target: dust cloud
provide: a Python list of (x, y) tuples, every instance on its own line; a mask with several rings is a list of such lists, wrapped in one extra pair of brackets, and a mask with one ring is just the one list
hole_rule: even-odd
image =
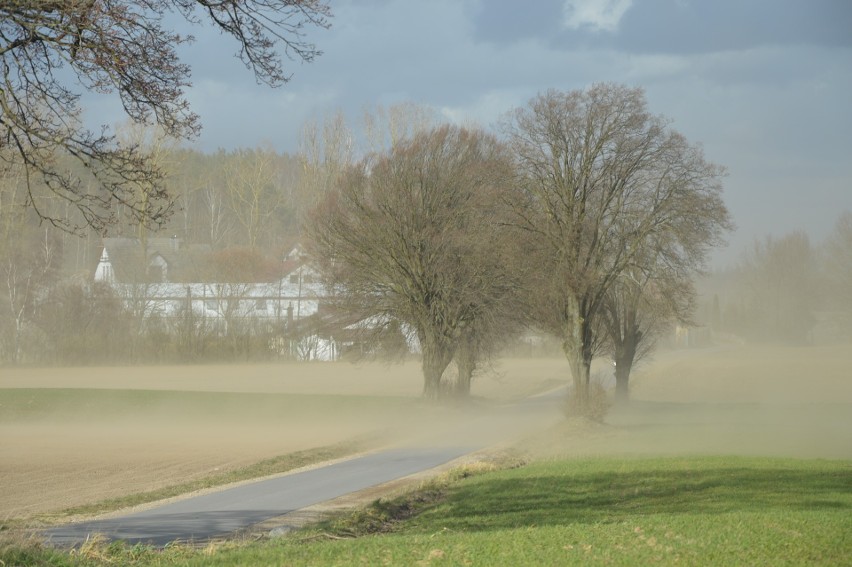
[(569, 420), (530, 442), (535, 451), (545, 455), (661, 455), (684, 454), (777, 456), (800, 458), (852, 458), (852, 345), (785, 347), (731, 345), (704, 348), (662, 351), (636, 369), (631, 376), (631, 401), (627, 406), (611, 408), (604, 424), (577, 423)]
[[(545, 455), (647, 454), (759, 454), (852, 459), (852, 348), (838, 346), (792, 348), (731, 346), (661, 352), (633, 374), (630, 405), (611, 409), (603, 425), (564, 418), (561, 406), (570, 371), (564, 357), (501, 359), (474, 381), (472, 403), (456, 406), (434, 406), (421, 401), (422, 378), (416, 361), (398, 365), (334, 363), (108, 368), (4, 369), (0, 381), (0, 519), (29, 519), (112, 497), (151, 490), (242, 467), (275, 456), (379, 433), (382, 444), (448, 444), (473, 447), (524, 440), (521, 448)], [(598, 374), (605, 373), (608, 366), (600, 364)]]

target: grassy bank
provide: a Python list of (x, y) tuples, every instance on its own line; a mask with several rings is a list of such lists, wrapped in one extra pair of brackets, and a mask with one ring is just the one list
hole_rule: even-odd
[[(523, 467), (477, 475), (430, 487), (429, 491), (402, 501), (379, 503), (369, 510), (282, 539), (245, 544), (231, 544), (205, 550), (169, 549), (162, 551), (101, 545), (98, 551), (71, 555), (42, 550), (28, 559), (29, 564), (102, 565), (107, 561), (141, 565), (498, 565), (598, 565), (676, 564), (699, 565), (842, 565), (852, 556), (852, 463), (845, 461), (731, 457), (673, 457), (669, 458), (588, 458), (534, 462)], [(7, 565), (15, 563), (14, 550), (5, 548), (0, 557)]]

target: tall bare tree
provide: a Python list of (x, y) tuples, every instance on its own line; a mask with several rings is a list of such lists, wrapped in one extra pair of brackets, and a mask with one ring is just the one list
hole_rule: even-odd
[(481, 272), (487, 276), (478, 283), (479, 291), (469, 297), (469, 315), (459, 333), (458, 344), (454, 359), (457, 370), (455, 382), (449, 385), (455, 398), (467, 398), (470, 394), (472, 381), (478, 371), (499, 353), (500, 349), (519, 333), (525, 321), (524, 311), (522, 272), (519, 268), (517, 255), (519, 250), (514, 241), (514, 234), (505, 228), (511, 221), (511, 211), (507, 208), (507, 200), (499, 200), (490, 204), (489, 209), (481, 211), (493, 224), (488, 231), (488, 239), (483, 239), (478, 235), (471, 235), (475, 240), (469, 244), (481, 265)]
[[(159, 127), (136, 123), (128, 120), (117, 127), (116, 137), (120, 145), (127, 147), (135, 147), (146, 156), (147, 162), (161, 172), (164, 185), (173, 177), (178, 165), (176, 153), (178, 140), (170, 137)], [(140, 210), (143, 216), (148, 217), (149, 199), (157, 189), (146, 185), (152, 180), (145, 180), (136, 185), (137, 195), (131, 199), (139, 204)], [(142, 245), (143, 250), (147, 249), (147, 239), (150, 228), (144, 223), (137, 223), (126, 231), (128, 234), (132, 230)], [(133, 220), (133, 215), (121, 212), (125, 205), (119, 204), (117, 207), (119, 220)]]
[(521, 170), (517, 223), (530, 237), (530, 258), (535, 260), (528, 280), (536, 285), (530, 312), (538, 325), (560, 338), (573, 376), (574, 394), (581, 409), (588, 406), (591, 361), (603, 342), (598, 333), (601, 313), (608, 293), (627, 270), (635, 265), (650, 242), (666, 243), (674, 227), (711, 216), (726, 224), (728, 215), (721, 200), (721, 168), (705, 161), (700, 149), (688, 143), (683, 136), (669, 129), (665, 120), (648, 112), (643, 90), (612, 84), (597, 84), (588, 89), (568, 92), (549, 91), (534, 98), (526, 108), (517, 109), (503, 125)]
[(436, 127), (441, 124), (438, 113), (431, 107), (408, 101), (386, 106), (379, 105), (372, 109), (365, 110), (363, 118), (364, 128), (364, 138), (369, 152), (382, 152), (394, 147), (399, 142)]
[(50, 233), (43, 227), (37, 227), (32, 223), (19, 225), (19, 230), (14, 239), (4, 242), (0, 250), (0, 291), (3, 297), (3, 304), (0, 308), (0, 338), (6, 360), (16, 364), (22, 360), (25, 333), (37, 314), (38, 306), (50, 285), (54, 282), (60, 261), (60, 252), (56, 235)]
[(840, 215), (825, 244), (823, 259), (828, 287), (828, 294), (830, 299), (828, 307), (838, 315), (837, 319), (843, 324), (847, 333), (852, 331), (852, 212), (846, 211)]
[(692, 325), (696, 302), (694, 278), (704, 273), (708, 253), (712, 247), (721, 243), (723, 234), (733, 226), (719, 192), (700, 185), (692, 188), (683, 187), (679, 196), (668, 203), (666, 214), (665, 229), (650, 232), (641, 240), (633, 243), (635, 253), (632, 260), (613, 282), (604, 299), (602, 313), (602, 330), (606, 335), (606, 346), (615, 365), (616, 389), (616, 402), (626, 402), (629, 397), (629, 377), (634, 364), (651, 353), (659, 336), (677, 324)]
[[(64, 229), (80, 231), (87, 225), (101, 231), (115, 220), (114, 206), (120, 204), (138, 221), (155, 225), (163, 223), (170, 210), (171, 197), (162, 184), (162, 172), (148, 161), (140, 146), (121, 144), (105, 125), (98, 133), (84, 127), (80, 119), (82, 89), (104, 94), (117, 94), (128, 117), (135, 123), (156, 124), (169, 136), (180, 139), (196, 136), (200, 120), (190, 109), (184, 91), (189, 86), (190, 68), (179, 59), (177, 49), (193, 39), (167, 28), (173, 14), (193, 24), (208, 22), (237, 41), (237, 54), (259, 81), (276, 87), (289, 79), (281, 63), (280, 51), (290, 58), (309, 62), (320, 53), (304, 36), (307, 26), (327, 27), (331, 9), (321, 0), (145, 0), (140, 2), (85, 0), (10, 0), (0, 6), (0, 157), (25, 165), (29, 205), (45, 220)], [(56, 160), (67, 155), (84, 165), (98, 182), (99, 191), (89, 192), (84, 182), (64, 170)], [(55, 215), (41, 205), (45, 198), (58, 198), (72, 204), (81, 220)], [(144, 199), (139, 198), (138, 187), (145, 188)]]
[(229, 198), (224, 185), (225, 171), (225, 152), (221, 150), (215, 154), (216, 162), (205, 171), (200, 179), (201, 185), (201, 200), (203, 212), (203, 225), (206, 229), (206, 240), (212, 249), (220, 249), (226, 246), (233, 231), (236, 222), (230, 214)]
[(762, 341), (776, 341), (802, 344), (808, 341), (809, 334), (815, 322), (813, 313), (816, 302), (815, 292), (817, 279), (817, 256), (806, 233), (798, 230), (779, 237), (768, 236), (755, 241), (752, 248), (744, 254), (740, 269), (745, 291), (745, 305), (748, 322), (747, 333), (751, 339)]
[(488, 245), (498, 227), (491, 213), (510, 177), (510, 163), (504, 148), (496, 139), (482, 132), (445, 126), (397, 143), (393, 149), (352, 169), (312, 216), (306, 228), (313, 257), (339, 295), (342, 308), (374, 320), (396, 320), (415, 331), (421, 348), (425, 398), (437, 399), (447, 392), (442, 387), (442, 378), (457, 349), (459, 338), (467, 324), (476, 319), (489, 304), (481, 297), (490, 284)]
[(629, 378), (635, 364), (651, 354), (659, 337), (676, 323), (690, 324), (691, 315), (695, 307), (695, 294), (691, 279), (684, 274), (680, 275), (654, 264), (654, 259), (650, 259), (640, 267), (627, 268), (609, 290), (602, 307), (599, 332), (604, 334), (605, 346), (615, 366), (615, 403), (625, 403), (629, 398)]
[(283, 207), (287, 199), (286, 193), (281, 186), (281, 173), (277, 154), (270, 147), (247, 150), (240, 150), (228, 155), (225, 170), (225, 183), (234, 216), (244, 230), (245, 242), (250, 248), (258, 247), (261, 238), (275, 214)]
[(301, 167), (300, 177), (294, 200), (297, 218), (301, 220), (307, 212), (323, 199), (325, 195), (337, 185), (343, 172), (353, 164), (355, 153), (353, 134), (340, 110), (320, 121), (313, 120), (303, 124), (300, 140), (299, 160)]

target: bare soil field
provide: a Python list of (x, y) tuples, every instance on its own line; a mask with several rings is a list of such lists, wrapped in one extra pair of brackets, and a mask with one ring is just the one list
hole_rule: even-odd
[(626, 407), (611, 409), (604, 424), (566, 422), (533, 443), (537, 452), (555, 456), (601, 454), (635, 455), (696, 454), (852, 459), (852, 345), (811, 347), (733, 346), (660, 352), (634, 370), (631, 380), (631, 403)]
[[(95, 368), (41, 368), (1, 369), (0, 378), (0, 519), (24, 519), (127, 494), (158, 489), (296, 451), (333, 444), (378, 431), (397, 437), (416, 434), (429, 423), (453, 417), (435, 412), (459, 412), (425, 406), (418, 400), (423, 385), (418, 363), (411, 362), (400, 365), (333, 363)], [(477, 380), (473, 395), (497, 401), (516, 399), (565, 383), (567, 364), (557, 360), (505, 361)]]
[(687, 349), (660, 353), (634, 371), (632, 392), (635, 399), (676, 402), (747, 403), (852, 403), (852, 345), (779, 347), (775, 346), (733, 346), (691, 350)]
[[(399, 365), (333, 363), (0, 370), (0, 519), (31, 520), (72, 507), (118, 496), (169, 486), (295, 451), (337, 443), (368, 432), (385, 431), (400, 437), (415, 436), (468, 410), (429, 407), (418, 400), (423, 383), (417, 362)], [(736, 347), (664, 352), (634, 371), (631, 405), (625, 410), (613, 410), (605, 424), (582, 431), (570, 427), (544, 443), (564, 453), (657, 453), (692, 452), (770, 454), (852, 458), (852, 350), (849, 346), (784, 349), (776, 347)], [(502, 360), (475, 381), (473, 393), (478, 399), (500, 404), (552, 389), (569, 382), (568, 366), (564, 358)], [(606, 363), (596, 365), (603, 376), (608, 370)]]

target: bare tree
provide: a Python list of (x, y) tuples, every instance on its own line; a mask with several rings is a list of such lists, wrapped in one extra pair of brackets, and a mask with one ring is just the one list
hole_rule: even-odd
[(244, 230), (245, 238), (244, 242), (251, 248), (257, 247), (272, 218), (286, 202), (286, 195), (280, 186), (280, 169), (276, 153), (269, 147), (250, 150), (240, 150), (228, 155), (225, 171), (225, 183), (234, 216)]
[(442, 388), (442, 375), (454, 356), (463, 328), (487, 307), (481, 296), (492, 275), (484, 252), (497, 226), (490, 213), (510, 175), (508, 156), (502, 146), (492, 135), (446, 126), (401, 141), (387, 153), (361, 163), (344, 177), (337, 192), (333, 192), (312, 216), (306, 227), (312, 256), (340, 297), (340, 306), (363, 317), (400, 322), (415, 331), (421, 349), (425, 398), (436, 399), (447, 393)]
[(365, 110), (363, 118), (365, 138), (369, 152), (382, 152), (391, 149), (399, 142), (436, 127), (440, 124), (439, 116), (433, 108), (412, 102), (402, 102), (387, 107), (379, 105), (370, 110)]
[(676, 198), (671, 199), (667, 206), (665, 229), (649, 232), (643, 239), (631, 243), (635, 251), (632, 260), (612, 283), (604, 298), (601, 321), (606, 338), (606, 346), (615, 365), (616, 388), (615, 395), (617, 402), (626, 402), (629, 397), (629, 377), (634, 364), (651, 353), (659, 336), (675, 324), (692, 325), (696, 302), (694, 278), (704, 273), (707, 255), (711, 247), (722, 242), (722, 234), (733, 227), (718, 190), (699, 184), (692, 187), (684, 187)]
[(470, 313), (459, 333), (458, 345), (454, 358), (457, 369), (456, 381), (451, 386), (455, 398), (469, 397), (472, 381), (476, 374), (512, 337), (517, 335), (525, 321), (522, 291), (522, 271), (518, 269), (517, 255), (519, 251), (515, 244), (513, 233), (505, 228), (512, 218), (505, 199), (492, 202), (488, 211), (482, 211), (493, 225), (488, 232), (488, 239), (477, 238), (469, 244), (481, 265), (481, 272), (487, 276), (478, 283), (478, 293), (470, 296), (468, 308)]
[(0, 249), (0, 290), (3, 294), (4, 303), (0, 311), (0, 321), (6, 323), (0, 331), (6, 339), (5, 358), (13, 363), (20, 363), (24, 346), (24, 338), (27, 328), (35, 319), (39, 302), (43, 300), (46, 291), (55, 278), (59, 262), (60, 255), (56, 238), (43, 228), (37, 229), (30, 224), (19, 227), (20, 232), (16, 234), (16, 238), (5, 242)]
[(671, 328), (674, 323), (690, 323), (695, 304), (695, 295), (692, 282), (688, 277), (680, 276), (657, 265), (652, 260), (640, 267), (627, 268), (609, 290), (603, 303), (600, 320), (601, 328), (599, 332), (604, 334), (606, 349), (612, 358), (615, 369), (615, 403), (623, 403), (629, 400), (629, 378), (634, 365), (651, 354), (660, 335)]
[[(177, 148), (178, 140), (170, 137), (160, 128), (156, 126), (151, 126), (127, 121), (117, 127), (117, 139), (120, 145), (127, 147), (135, 147), (146, 156), (147, 162), (161, 173), (161, 181), (165, 184), (172, 179), (178, 164), (175, 152)], [(141, 214), (145, 217), (149, 216), (148, 210), (150, 206), (149, 200), (152, 194), (156, 192), (156, 188), (149, 185), (152, 180), (148, 180), (137, 183), (135, 189), (137, 194), (131, 199), (139, 205)], [(143, 222), (136, 222), (135, 226), (127, 227), (135, 232), (142, 248), (143, 253), (147, 253), (147, 241), (150, 228)], [(133, 214), (123, 213), (124, 205), (120, 203), (116, 208), (118, 220), (133, 220)]]
[(745, 289), (748, 325), (747, 332), (751, 339), (762, 341), (778, 341), (802, 344), (806, 342), (815, 321), (813, 313), (816, 298), (813, 292), (816, 287), (817, 256), (806, 233), (796, 230), (780, 238), (770, 236), (755, 241), (753, 247), (743, 256), (740, 271)]
[(571, 369), (575, 395), (581, 409), (588, 406), (591, 361), (602, 345), (599, 320), (607, 295), (621, 276), (640, 259), (649, 242), (664, 243), (674, 227), (695, 222), (709, 215), (725, 226), (728, 216), (721, 199), (721, 168), (705, 161), (700, 149), (689, 144), (681, 135), (669, 129), (664, 119), (649, 114), (642, 90), (601, 83), (586, 90), (566, 92), (550, 91), (533, 99), (527, 108), (516, 109), (504, 125), (521, 171), (517, 223), (530, 237), (530, 251), (527, 257), (535, 261), (528, 278), (535, 288), (530, 311), (536, 324), (560, 338)]
[(211, 166), (212, 171), (208, 170), (202, 177), (201, 199), (203, 206), (206, 230), (208, 242), (212, 249), (219, 249), (225, 246), (233, 229), (235, 222), (229, 214), (228, 197), (220, 179), (224, 178), (224, 151), (216, 153), (217, 163)]
[(823, 258), (828, 286), (828, 294), (830, 298), (830, 308), (839, 316), (838, 318), (846, 328), (847, 332), (852, 330), (852, 212), (846, 211), (838, 219), (825, 245)]
[[(310, 61), (320, 52), (304, 38), (306, 26), (327, 27), (331, 9), (321, 0), (146, 0), (142, 2), (81, 0), (10, 0), (0, 6), (0, 158), (25, 165), (29, 206), (43, 219), (66, 230), (81, 231), (86, 225), (101, 231), (115, 220), (114, 206), (121, 204), (136, 221), (156, 225), (163, 224), (170, 210), (171, 198), (162, 183), (162, 172), (147, 160), (144, 150), (133, 144), (121, 144), (105, 125), (98, 133), (88, 130), (80, 122), (81, 89), (118, 96), (128, 117), (135, 123), (156, 124), (170, 137), (181, 139), (196, 136), (200, 120), (190, 109), (184, 91), (189, 85), (190, 68), (178, 58), (177, 48), (193, 38), (168, 29), (167, 23), (173, 13), (193, 24), (210, 23), (237, 41), (238, 55), (259, 81), (274, 86), (290, 80), (283, 69), (278, 49), (296, 60)], [(82, 180), (64, 170), (56, 160), (67, 155), (84, 165), (99, 184), (99, 190), (90, 193)], [(45, 198), (58, 198), (71, 204), (80, 215), (80, 222), (52, 214), (42, 206)], [(145, 199), (138, 198), (141, 186)]]
[(356, 155), (379, 154), (390, 151), (399, 141), (411, 139), (415, 135), (439, 126), (437, 113), (428, 107), (409, 102), (405, 102), (388, 107), (380, 106), (364, 111), (362, 135), (357, 137), (364, 143), (363, 147), (356, 146), (356, 136), (340, 109), (320, 120), (309, 120), (303, 126), (300, 139), (299, 159), (301, 166), (300, 180), (296, 197), (297, 217), (302, 220), (304, 213), (316, 205), (327, 193), (337, 186), (341, 176), (355, 161)]
[(325, 118), (321, 123), (313, 120), (306, 123), (301, 131), (299, 158), (301, 169), (297, 192), (294, 198), (297, 218), (301, 220), (307, 212), (323, 199), (325, 195), (337, 185), (343, 172), (352, 165), (354, 158), (354, 146), (353, 135), (342, 112), (339, 111)]
[(37, 308), (45, 290), (54, 278), (60, 262), (59, 242), (44, 230), (37, 227), (32, 214), (25, 206), (21, 197), (25, 193), (23, 167), (9, 167), (0, 178), (0, 294), (3, 298), (0, 304), (0, 358), (16, 364), (21, 360), (24, 346), (23, 341), (25, 333), (36, 315)]

